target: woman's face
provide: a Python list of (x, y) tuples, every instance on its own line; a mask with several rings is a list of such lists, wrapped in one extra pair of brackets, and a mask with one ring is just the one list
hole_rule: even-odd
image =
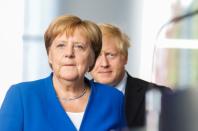
[(56, 77), (66, 80), (71, 81), (79, 79), (83, 79), (85, 74), (88, 70), (91, 65), (92, 67), (92, 65), (94, 61), (94, 55), (93, 51), (89, 42), (80, 30), (76, 30), (72, 36), (65, 37), (67, 36), (63, 33), (62, 35), (58, 35), (53, 42), (49, 50), (49, 52), (48, 59), (50, 64), (52, 65), (52, 69)]

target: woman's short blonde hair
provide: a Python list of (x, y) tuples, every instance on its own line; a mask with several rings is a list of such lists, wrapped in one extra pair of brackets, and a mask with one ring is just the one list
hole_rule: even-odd
[(130, 46), (130, 44), (129, 37), (124, 33), (117, 27), (113, 25), (109, 24), (99, 24), (99, 26), (102, 32), (102, 36), (105, 37), (113, 38), (117, 40), (117, 43), (115, 43), (118, 49), (121, 53), (122, 54), (127, 57), (128, 57), (128, 49)]
[(51, 46), (54, 40), (57, 36), (65, 33), (67, 37), (68, 36), (72, 36), (74, 33), (76, 29), (80, 29), (83, 33), (87, 39), (90, 43), (94, 53), (95, 58), (94, 61), (94, 65), (88, 70), (91, 70), (95, 64), (95, 62), (100, 53), (102, 46), (102, 34), (98, 25), (91, 21), (85, 20), (83, 20), (76, 16), (72, 15), (64, 15), (56, 18), (49, 26), (44, 35), (45, 46), (47, 51), (47, 54), (49, 54), (49, 49)]

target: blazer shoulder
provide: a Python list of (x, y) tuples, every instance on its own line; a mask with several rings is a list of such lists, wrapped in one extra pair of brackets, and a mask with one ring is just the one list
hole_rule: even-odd
[(166, 86), (157, 84), (155, 83), (149, 82), (139, 78), (132, 77), (132, 76), (128, 74), (127, 83), (128, 85), (126, 86), (134, 86), (139, 89), (141, 88), (146, 89), (146, 90), (151, 89), (153, 88), (158, 89), (163, 93), (172, 93), (172, 92), (171, 88)]
[(127, 74), (127, 86), (130, 86), (135, 87), (139, 89), (142, 88), (146, 89), (149, 84), (150, 83), (146, 81), (135, 77), (133, 77), (129, 74)]
[(48, 77), (46, 78), (44, 78), (32, 81), (27, 81), (18, 83), (11, 86), (10, 88), (14, 88), (16, 90), (28, 91), (37, 90), (39, 89), (40, 91), (40, 87), (44, 86), (46, 81), (51, 78)]
[(114, 87), (109, 85), (104, 84), (91, 81), (92, 85), (91, 83), (93, 89), (94, 87), (96, 91), (97, 89), (97, 93), (98, 92), (101, 94), (109, 96), (119, 96), (123, 97), (124, 96), (123, 93)]

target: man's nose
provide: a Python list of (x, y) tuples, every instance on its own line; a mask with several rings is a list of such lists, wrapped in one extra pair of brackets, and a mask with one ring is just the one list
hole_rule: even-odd
[(109, 62), (106, 56), (103, 54), (101, 57), (101, 67), (105, 68), (109, 67)]

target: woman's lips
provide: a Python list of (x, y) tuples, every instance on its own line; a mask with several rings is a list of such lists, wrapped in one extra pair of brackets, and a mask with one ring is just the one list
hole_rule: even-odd
[(62, 66), (75, 66), (75, 64), (65, 64)]

